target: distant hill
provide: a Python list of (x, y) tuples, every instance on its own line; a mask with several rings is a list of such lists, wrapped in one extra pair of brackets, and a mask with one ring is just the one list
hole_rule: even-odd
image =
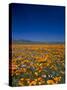
[(47, 42), (35, 41), (27, 40), (21, 39), (23, 40), (13, 40), (12, 43), (17, 44), (64, 44), (66, 42)]
[(24, 39), (20, 40), (13, 40), (13, 43), (31, 43), (33, 41), (27, 40), (22, 40)]

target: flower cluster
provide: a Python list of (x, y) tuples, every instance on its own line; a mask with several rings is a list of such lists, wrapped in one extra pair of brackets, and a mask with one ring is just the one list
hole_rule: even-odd
[(26, 86), (37, 85), (44, 85), (57, 84), (64, 83), (65, 81), (65, 56), (64, 45), (62, 44), (54, 45), (56, 44), (52, 45), (44, 45), (46, 44), (40, 45), (29, 45), (17, 44), (13, 44), (12, 47), (12, 72), (11, 76), (12, 74), (12, 85), (15, 86), (23, 86), (28, 85)]

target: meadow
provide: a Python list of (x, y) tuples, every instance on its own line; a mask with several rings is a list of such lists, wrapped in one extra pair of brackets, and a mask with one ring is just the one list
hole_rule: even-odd
[(11, 72), (12, 80), (12, 86), (26, 86), (41, 85), (46, 85), (61, 84), (65, 83), (65, 48), (64, 44), (33, 44), (35, 45), (31, 44), (12, 44), (12, 68), (11, 66), (12, 70), (12, 74)]

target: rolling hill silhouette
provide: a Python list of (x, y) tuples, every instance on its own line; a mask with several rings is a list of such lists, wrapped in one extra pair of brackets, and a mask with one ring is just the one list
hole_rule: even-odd
[(47, 42), (43, 41), (45, 42), (39, 41), (34, 41), (21, 39), (22, 40), (13, 40), (12, 43), (17, 44), (64, 44), (66, 42)]

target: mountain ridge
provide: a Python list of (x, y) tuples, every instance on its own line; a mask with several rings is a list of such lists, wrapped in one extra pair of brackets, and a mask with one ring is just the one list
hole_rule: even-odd
[(13, 40), (12, 43), (17, 44), (64, 44), (66, 42), (52, 42), (40, 41), (34, 41), (22, 39), (20, 40)]

